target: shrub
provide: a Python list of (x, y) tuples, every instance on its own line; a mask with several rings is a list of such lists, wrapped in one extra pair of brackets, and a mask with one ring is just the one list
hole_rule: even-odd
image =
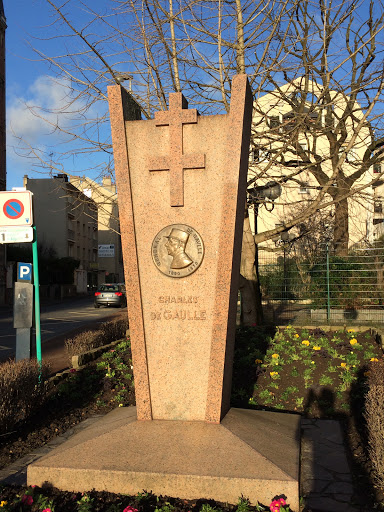
[(104, 343), (108, 343), (125, 337), (128, 326), (128, 319), (114, 319), (116, 320), (109, 321), (101, 324), (100, 328), (102, 335), (104, 339)]
[(17, 362), (13, 361), (4, 362), (0, 366), (0, 433), (4, 433), (8, 432), (18, 424), (27, 420), (29, 416), (39, 408), (46, 398), (47, 389), (44, 380), (49, 376), (49, 365), (46, 363), (42, 363), (41, 370), (37, 361), (25, 359)]
[(81, 354), (93, 349), (107, 344), (114, 341), (124, 338), (128, 327), (128, 320), (119, 318), (114, 320), (102, 323), (99, 328), (100, 329), (86, 331), (66, 340), (65, 344), (69, 359), (71, 362), (72, 356)]
[(65, 345), (68, 355), (70, 362), (73, 355), (78, 355), (103, 345), (104, 342), (101, 330), (95, 330), (93, 331), (86, 331), (66, 340)]
[(365, 417), (367, 425), (369, 452), (374, 474), (374, 479), (380, 488), (384, 488), (384, 360), (380, 360), (372, 363), (369, 373), (369, 388), (366, 397)]

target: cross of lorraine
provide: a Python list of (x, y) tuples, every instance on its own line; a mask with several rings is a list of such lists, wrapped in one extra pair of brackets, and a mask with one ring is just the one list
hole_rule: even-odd
[(169, 96), (169, 111), (160, 111), (155, 113), (156, 126), (169, 126), (169, 156), (166, 157), (162, 156), (154, 157), (149, 159), (149, 171), (170, 171), (170, 202), (171, 206), (184, 206), (184, 170), (189, 169), (205, 169), (205, 154), (193, 154), (185, 155), (183, 152), (183, 124), (197, 124), (197, 109), (188, 110), (188, 102), (181, 93), (171, 93)]

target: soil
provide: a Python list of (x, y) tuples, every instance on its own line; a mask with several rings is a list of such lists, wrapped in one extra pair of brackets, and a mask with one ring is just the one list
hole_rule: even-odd
[[(71, 428), (87, 418), (96, 415), (105, 414), (117, 406), (112, 389), (108, 384), (109, 380), (105, 379), (96, 371), (96, 362), (86, 369), (76, 374), (77, 380), (76, 385), (82, 391), (75, 393), (65, 381), (61, 382), (61, 387), (65, 388), (61, 394), (51, 393), (47, 403), (30, 418), (27, 423), (19, 426), (17, 430), (0, 436), (0, 468), (4, 467), (23, 456), (42, 446), (54, 438), (61, 435)], [(124, 405), (135, 405), (134, 393), (131, 389)]]
[[(213, 500), (186, 500), (165, 496), (157, 496), (151, 493), (146, 492), (140, 493), (136, 496), (118, 495), (105, 492), (98, 492), (92, 491), (85, 496), (80, 493), (65, 492), (52, 488), (45, 488), (42, 490), (47, 500), (52, 500), (55, 512), (79, 512), (79, 510), (97, 512), (199, 512), (203, 510), (207, 512), (238, 512), (243, 509), (243, 512), (270, 511), (269, 507), (260, 505), (264, 508), (259, 508), (249, 505), (245, 508), (241, 509), (236, 505), (230, 505), (226, 503), (217, 502)], [(10, 487), (1, 491), (1, 499), (10, 503), (13, 503), (23, 497), (25, 490), (16, 487), (10, 488)], [(32, 499), (37, 503), (37, 497), (41, 490), (38, 488), (33, 489)], [(93, 508), (86, 508), (89, 503)], [(40, 511), (42, 507), (33, 509)], [(50, 504), (46, 501), (43, 506)], [(80, 509), (80, 502), (84, 506)], [(33, 508), (29, 507), (32, 512)]]

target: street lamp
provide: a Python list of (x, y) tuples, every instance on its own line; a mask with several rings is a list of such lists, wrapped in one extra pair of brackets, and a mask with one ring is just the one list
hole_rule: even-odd
[[(248, 201), (249, 204), (253, 204), (255, 209), (255, 213), (257, 214), (257, 209), (260, 204), (264, 205), (268, 211), (272, 211), (274, 207), (274, 201), (281, 195), (282, 191), (282, 187), (277, 181), (271, 181), (263, 185), (258, 186), (254, 185), (252, 189), (248, 189), (249, 198)], [(271, 208), (267, 208), (267, 204), (271, 204)]]

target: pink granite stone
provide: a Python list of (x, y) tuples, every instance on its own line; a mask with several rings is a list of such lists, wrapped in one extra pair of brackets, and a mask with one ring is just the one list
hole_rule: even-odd
[[(138, 414), (139, 419), (197, 420), (218, 423), (228, 410), (229, 402), (239, 268), (252, 104), (252, 97), (246, 76), (238, 76), (233, 79), (231, 109), (229, 115), (199, 116), (195, 109), (187, 110), (188, 104), (180, 93), (170, 94), (170, 111), (156, 113), (154, 120), (126, 121), (123, 110), (124, 99), (119, 85), (108, 87), (123, 246)], [(169, 269), (168, 275), (159, 271), (152, 256), (152, 244), (159, 232), (169, 227), (159, 239), (159, 243), (170, 234), (173, 225), (188, 225), (200, 235), (204, 245), (204, 257), (198, 269), (183, 277), (178, 277), (181, 271)], [(173, 258), (166, 255), (167, 265), (171, 265)]]

